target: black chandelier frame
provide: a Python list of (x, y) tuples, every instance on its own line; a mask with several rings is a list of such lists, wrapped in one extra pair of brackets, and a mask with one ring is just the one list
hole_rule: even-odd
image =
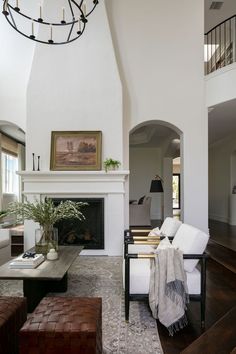
[[(67, 0), (68, 2), (72, 17), (72, 20), (68, 22), (63, 18), (60, 22), (45, 22), (41, 16), (37, 19), (31, 17), (21, 12), (20, 8), (16, 6), (15, 7), (9, 4), (9, 0), (3, 0), (3, 10), (2, 12), (6, 19), (13, 29), (25, 37), (37, 42), (45, 44), (60, 45), (70, 43), (74, 41), (80, 37), (84, 33), (86, 25), (88, 21), (87, 18), (95, 9), (99, 2), (98, 0), (93, 0), (93, 6), (91, 10), (87, 13), (83, 12), (83, 7), (85, 3), (85, 0), (80, 0), (80, 3), (77, 3), (76, 0)], [(46, 41), (36, 38), (33, 31), (29, 36), (23, 32), (17, 27), (13, 14), (14, 12), (20, 15), (33, 23), (37, 23), (41, 25), (45, 25), (50, 27), (50, 34), (51, 32), (50, 39)], [(62, 27), (64, 26), (71, 26), (69, 30), (68, 36), (66, 41), (55, 42), (52, 37), (52, 27)], [(75, 20), (75, 16), (72, 4), (79, 10), (80, 14), (79, 18)], [(78, 29), (76, 32), (77, 36), (71, 38), (72, 32), (75, 25), (78, 25)], [(79, 27), (79, 20), (82, 24)]]

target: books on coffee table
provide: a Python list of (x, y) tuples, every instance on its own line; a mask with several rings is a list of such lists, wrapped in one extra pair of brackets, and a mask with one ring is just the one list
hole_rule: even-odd
[(23, 254), (21, 255), (10, 262), (10, 268), (13, 269), (21, 269), (19, 268), (26, 269), (31, 269), (35, 268), (44, 261), (45, 257), (41, 254), (36, 254), (34, 255), (36, 256), (27, 258), (28, 257), (23, 257)]

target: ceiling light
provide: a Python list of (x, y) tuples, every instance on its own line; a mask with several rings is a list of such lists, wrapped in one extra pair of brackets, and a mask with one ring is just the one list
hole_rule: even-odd
[[(23, 0), (4, 0), (2, 13), (4, 14), (7, 21), (17, 32), (30, 39), (41, 43), (52, 44), (56, 45), (69, 43), (79, 38), (83, 34), (86, 25), (88, 21), (87, 18), (93, 11), (98, 4), (98, 0), (63, 0), (58, 6), (58, 1), (55, 1), (54, 10), (49, 12), (55, 17), (53, 18), (47, 13), (46, 9), (48, 5), (44, 7), (35, 0), (31, 0), (31, 6), (33, 6), (30, 13)], [(48, 3), (51, 7), (53, 3)]]

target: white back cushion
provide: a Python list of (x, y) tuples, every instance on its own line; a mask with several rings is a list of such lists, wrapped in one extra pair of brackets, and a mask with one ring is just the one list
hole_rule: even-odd
[[(209, 235), (208, 235), (202, 231), (190, 225), (186, 224), (182, 224), (179, 228), (173, 240), (172, 245), (177, 248), (178, 248), (185, 254), (202, 254), (206, 248), (209, 237)], [(196, 266), (198, 262), (198, 260), (184, 260), (184, 267), (185, 271), (190, 272), (192, 272)]]
[(166, 217), (160, 229), (160, 233), (165, 236), (169, 236), (171, 237), (175, 236), (176, 233), (179, 228), (182, 224), (182, 222), (181, 221), (171, 217)]

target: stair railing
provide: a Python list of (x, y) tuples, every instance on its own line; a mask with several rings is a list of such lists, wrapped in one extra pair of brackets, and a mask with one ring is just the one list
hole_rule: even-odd
[(209, 74), (221, 68), (231, 64), (236, 61), (236, 15), (234, 15), (229, 18), (223, 21), (217, 25), (205, 34), (204, 58), (205, 64), (205, 75)]

